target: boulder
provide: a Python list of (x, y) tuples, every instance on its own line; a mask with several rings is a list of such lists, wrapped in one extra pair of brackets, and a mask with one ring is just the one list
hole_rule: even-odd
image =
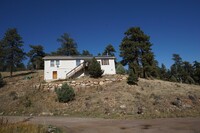
[(62, 85), (63, 84), (58, 84), (58, 87), (61, 87)]
[(128, 78), (124, 76), (123, 75), (122, 79), (125, 80)]
[(98, 82), (94, 82), (93, 81), (94, 85), (98, 85)]
[(122, 105), (120, 105), (121, 110), (122, 109), (126, 109), (126, 105), (124, 104)]
[(176, 98), (172, 103), (171, 101), (171, 104), (179, 108), (182, 106), (182, 102), (180, 98)]
[(71, 81), (72, 84), (75, 84), (77, 82), (75, 81)]
[(103, 85), (104, 83), (105, 82), (101, 81), (100, 80), (99, 85)]

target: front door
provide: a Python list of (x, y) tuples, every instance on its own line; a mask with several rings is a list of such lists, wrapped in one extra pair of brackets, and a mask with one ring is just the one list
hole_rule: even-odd
[(57, 79), (57, 71), (53, 71), (53, 79)]

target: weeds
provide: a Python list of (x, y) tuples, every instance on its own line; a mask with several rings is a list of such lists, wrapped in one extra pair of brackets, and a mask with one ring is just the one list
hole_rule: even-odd
[(45, 127), (40, 125), (36, 125), (25, 123), (19, 122), (21, 123), (8, 123), (8, 119), (2, 117), (1, 119), (0, 117), (0, 133), (46, 133), (46, 129)]

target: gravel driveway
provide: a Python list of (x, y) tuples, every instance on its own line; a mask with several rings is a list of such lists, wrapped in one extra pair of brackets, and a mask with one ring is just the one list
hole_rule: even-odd
[(141, 120), (112, 120), (108, 119), (88, 118), (74, 118), (57, 116), (45, 117), (38, 117), (32, 116), (34, 117), (13, 116), (3, 116), (5, 117), (11, 122), (23, 121), (26, 120), (31, 123), (41, 124), (46, 125), (54, 125), (62, 128), (68, 133), (200, 133), (200, 118), (168, 118), (163, 119)]

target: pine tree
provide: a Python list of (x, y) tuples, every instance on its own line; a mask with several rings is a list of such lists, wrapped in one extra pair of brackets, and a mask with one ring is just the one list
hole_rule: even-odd
[(0, 88), (4, 86), (5, 83), (1, 74), (0, 72)]
[(43, 46), (41, 45), (30, 45), (31, 50), (27, 53), (28, 57), (30, 58), (29, 62), (31, 62), (32, 68), (35, 69), (43, 69), (44, 67), (44, 62), (42, 58), (45, 56), (45, 52), (43, 50)]
[(16, 67), (19, 64), (25, 59), (25, 55), (26, 55), (22, 47), (23, 47), (23, 44), (22, 37), (18, 34), (17, 29), (13, 28), (15, 29), (8, 29), (4, 36), (3, 41), (5, 48), (4, 46), (5, 53), (6, 51), (5, 60), (6, 66), (8, 66), (10, 71), (10, 76), (12, 76), (13, 71)]
[(156, 67), (155, 68), (154, 55), (151, 48), (152, 45), (149, 40), (150, 40), (150, 37), (143, 32), (139, 27), (132, 27), (125, 32), (125, 37), (124, 37), (120, 46), (120, 56), (124, 59), (121, 61), (123, 65), (127, 65), (127, 64), (132, 68), (130, 69), (134, 69), (138, 75), (143, 76), (141, 77), (147, 78), (148, 76), (152, 76)]
[(200, 86), (200, 62), (194, 61), (193, 67), (193, 71), (194, 71), (192, 78), (193, 76), (193, 78), (197, 85), (198, 83)]
[(77, 50), (77, 45), (73, 38), (72, 38), (68, 35), (70, 34), (64, 33), (61, 37), (56, 40), (61, 43), (61, 47), (59, 48), (58, 49), (55, 54), (58, 55), (64, 55), (69, 56), (78, 55), (79, 53)]
[(134, 72), (131, 68), (129, 71), (129, 75), (127, 79), (127, 83), (130, 85), (137, 85), (138, 79), (137, 74), (134, 74)]
[(160, 73), (160, 79), (165, 80), (167, 79), (167, 70), (165, 65), (163, 64), (161, 64)]
[(101, 54), (104, 55), (115, 56), (114, 53), (116, 52), (112, 44), (108, 44), (105, 49), (103, 53)]
[(122, 74), (122, 75), (126, 73), (126, 71), (122, 64), (120, 63), (118, 63), (116, 69), (116, 73), (118, 74)]
[(81, 55), (86, 56), (92, 56), (92, 54), (89, 54), (91, 53), (87, 50), (83, 50)]
[(0, 40), (0, 71), (4, 71), (5, 65), (5, 51), (4, 47), (3, 40)]
[(182, 82), (183, 80), (182, 81), (182, 76), (181, 75), (183, 71), (182, 66), (182, 61), (183, 63), (182, 59), (179, 54), (173, 54), (173, 58), (172, 58), (174, 61), (174, 63), (171, 67), (171, 72), (174, 77), (174, 79), (175, 77), (178, 82)]
[(96, 78), (101, 77), (101, 76), (103, 73), (102, 69), (101, 71), (101, 66), (100, 65), (95, 58), (93, 58), (90, 63), (88, 69), (89, 73), (91, 77)]

